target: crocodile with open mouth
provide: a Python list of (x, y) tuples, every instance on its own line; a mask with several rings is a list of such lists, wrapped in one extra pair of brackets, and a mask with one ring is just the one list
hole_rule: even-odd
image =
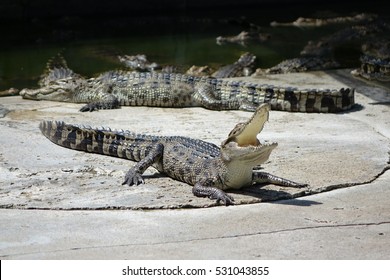
[(147, 168), (152, 166), (160, 172), (165, 174), (174, 179), (182, 181), (193, 186), (192, 191), (195, 196), (216, 199), (218, 204), (221, 200), (225, 205), (234, 204), (234, 198), (224, 191), (228, 189), (238, 189), (260, 183), (271, 183), (291, 187), (305, 188), (305, 184), (297, 183), (259, 170), (259, 166), (267, 161), (273, 149), (277, 146), (277, 142), (260, 142), (256, 136), (262, 131), (265, 123), (268, 119), (270, 107), (268, 104), (262, 104), (256, 110), (251, 118), (246, 122), (237, 124), (222, 143), (220, 147), (205, 141), (179, 136), (154, 136), (138, 134), (128, 131), (117, 131), (109, 129), (96, 129), (86, 126), (72, 125), (57, 121), (43, 121), (40, 125), (41, 131), (49, 140), (58, 145), (71, 149), (128, 159), (137, 162), (126, 174), (123, 184), (134, 185), (144, 183), (142, 175)]

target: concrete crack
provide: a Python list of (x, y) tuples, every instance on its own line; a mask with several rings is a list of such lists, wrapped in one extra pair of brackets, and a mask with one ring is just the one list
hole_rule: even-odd
[(81, 250), (101, 249), (108, 248), (118, 248), (132, 246), (148, 246), (163, 245), (201, 241), (217, 240), (222, 239), (231, 239), (243, 237), (247, 237), (261, 235), (268, 235), (289, 232), (318, 229), (331, 228), (361, 227), (373, 226), (377, 226), (386, 224), (390, 224), (390, 221), (384, 221), (382, 222), (360, 223), (343, 224), (333, 225), (327, 225), (309, 226), (276, 230), (268, 231), (261, 231), (250, 233), (238, 234), (222, 236), (215, 237), (195, 238), (182, 240), (161, 242), (143, 243), (130, 243), (124, 244), (95, 246), (77, 247), (63, 249), (59, 250), (45, 251), (40, 250), (40, 251), (24, 253), (8, 254), (0, 255), (0, 258), (6, 258), (18, 256), (26, 256), (34, 254), (43, 254), (51, 253), (72, 251)]

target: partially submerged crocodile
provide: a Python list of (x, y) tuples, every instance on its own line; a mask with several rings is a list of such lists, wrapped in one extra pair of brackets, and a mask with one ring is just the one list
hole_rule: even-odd
[[(368, 45), (376, 45), (382, 36), (386, 36), (390, 30), (390, 26), (387, 22), (380, 19), (371, 22), (367, 16), (368, 23), (346, 27), (330, 35), (325, 36), (316, 41), (309, 41), (300, 53), (299, 57), (286, 60), (268, 69), (257, 69), (255, 75), (262, 75), (266, 73), (276, 74), (279, 73), (287, 73), (333, 69), (342, 67), (345, 68), (351, 67), (351, 63), (348, 59), (348, 56), (340, 56), (347, 48), (350, 53), (358, 52), (361, 45), (366, 41), (373, 42)], [(360, 70), (353, 71), (353, 74), (368, 78), (377, 79), (381, 78), (386, 79), (386, 72), (388, 68), (388, 60), (386, 60), (386, 55), (370, 54), (363, 49), (364, 55), (360, 58), (362, 66)], [(381, 49), (376, 47), (369, 49)]]
[(358, 23), (371, 21), (377, 18), (376, 14), (361, 13), (353, 16), (332, 17), (328, 18), (312, 18), (298, 17), (295, 21), (291, 22), (287, 22), (285, 23), (274, 21), (269, 24), (273, 27), (284, 26), (309, 27), (316, 27), (335, 24), (352, 23)]
[(82, 107), (80, 111), (92, 111), (98, 109), (112, 109), (121, 106), (187, 107), (198, 106), (214, 110), (235, 110), (239, 109), (252, 111), (263, 103), (269, 103), (272, 109), (296, 112), (337, 112), (350, 109), (354, 104), (354, 89), (350, 88), (332, 89), (300, 89), (289, 87), (282, 88), (274, 86), (240, 81), (226, 80), (204, 77), (195, 77), (179, 74), (147, 73), (138, 73), (122, 71), (112, 71), (104, 73), (96, 78), (85, 79), (71, 70), (63, 62), (62, 66), (51, 66), (39, 83), (41, 87), (37, 89), (22, 89), (20, 95), (27, 99), (61, 101), (65, 102), (84, 103), (89, 103)]
[(161, 66), (155, 62), (151, 62), (150, 63), (145, 54), (139, 54), (135, 55), (118, 55), (118, 58), (121, 63), (125, 65), (125, 66), (138, 71), (153, 71), (157, 69), (161, 69)]
[(234, 198), (223, 191), (229, 189), (237, 189), (259, 183), (271, 183), (291, 187), (303, 187), (307, 185), (294, 182), (259, 170), (259, 165), (267, 161), (272, 150), (278, 145), (274, 142), (268, 142), (260, 143), (257, 136), (262, 130), (268, 118), (270, 106), (266, 104), (262, 104), (247, 122), (237, 124), (226, 139), (222, 143), (220, 147), (204, 141), (180, 136), (151, 136), (138, 134), (128, 131), (115, 131), (108, 129), (94, 129), (90, 127), (72, 125), (61, 122), (43, 121), (40, 125), (41, 132), (50, 140), (56, 144), (71, 149), (123, 158), (139, 162), (127, 172), (123, 184), (134, 185), (144, 183), (142, 175), (147, 168), (151, 166), (170, 177), (187, 183), (193, 186), (192, 191), (195, 196), (216, 199), (218, 204), (221, 200), (226, 206), (234, 203)]
[(216, 42), (219, 46), (220, 45), (228, 43), (232, 43), (239, 44), (244, 46), (251, 42), (262, 42), (266, 41), (270, 38), (270, 34), (265, 33), (261, 33), (257, 31), (243, 31), (238, 34), (239, 35), (231, 36), (219, 36), (216, 38)]

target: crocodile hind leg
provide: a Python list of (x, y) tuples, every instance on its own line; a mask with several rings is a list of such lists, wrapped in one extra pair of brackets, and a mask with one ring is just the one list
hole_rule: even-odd
[(261, 172), (257, 170), (253, 170), (252, 175), (252, 182), (255, 183), (269, 183), (288, 187), (301, 188), (309, 186), (306, 184), (299, 183), (280, 177), (270, 174), (266, 172)]
[(154, 163), (158, 162), (161, 158), (163, 154), (163, 150), (164, 148), (163, 144), (158, 144), (151, 150), (150, 150), (147, 156), (141, 160), (133, 167), (129, 170), (125, 176), (125, 179), (122, 185), (126, 184), (130, 186), (132, 185), (136, 185), (140, 184), (145, 182), (143, 181), (142, 175), (146, 169), (152, 165)]
[(255, 111), (256, 106), (246, 101), (242, 101), (238, 99), (222, 100), (216, 98), (212, 85), (204, 84), (199, 85), (195, 86), (195, 93), (193, 99), (202, 106), (207, 109), (214, 110), (239, 110), (237, 109), (248, 111)]
[(200, 197), (207, 197), (211, 199), (216, 199), (218, 204), (221, 200), (226, 206), (230, 205), (234, 205), (234, 198), (227, 194), (222, 190), (215, 187), (210, 186), (206, 186), (199, 183), (196, 183), (194, 187), (192, 188), (192, 192), (195, 196)]

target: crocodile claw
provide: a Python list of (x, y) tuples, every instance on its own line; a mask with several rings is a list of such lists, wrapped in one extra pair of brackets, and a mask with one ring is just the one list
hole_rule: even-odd
[(230, 205), (234, 205), (234, 198), (231, 196), (227, 194), (222, 190), (214, 187), (204, 186), (200, 184), (197, 184), (193, 187), (192, 191), (195, 196), (202, 197), (208, 197), (211, 199), (216, 199), (218, 204), (221, 200), (226, 206)]
[(94, 103), (90, 103), (88, 104), (87, 104), (82, 107), (81, 107), (79, 111), (84, 112), (88, 112), (88, 111), (90, 112), (95, 111), (99, 109), (98, 106)]
[(126, 184), (130, 186), (135, 185), (144, 184), (144, 180), (141, 175), (137, 172), (133, 170), (129, 170), (125, 176), (125, 181), (121, 184), (124, 185)]
[(225, 206), (232, 205), (234, 205), (234, 198), (231, 196), (227, 194), (221, 190), (217, 189), (219, 190), (214, 192), (208, 197), (211, 199), (216, 199), (217, 205), (221, 200)]

